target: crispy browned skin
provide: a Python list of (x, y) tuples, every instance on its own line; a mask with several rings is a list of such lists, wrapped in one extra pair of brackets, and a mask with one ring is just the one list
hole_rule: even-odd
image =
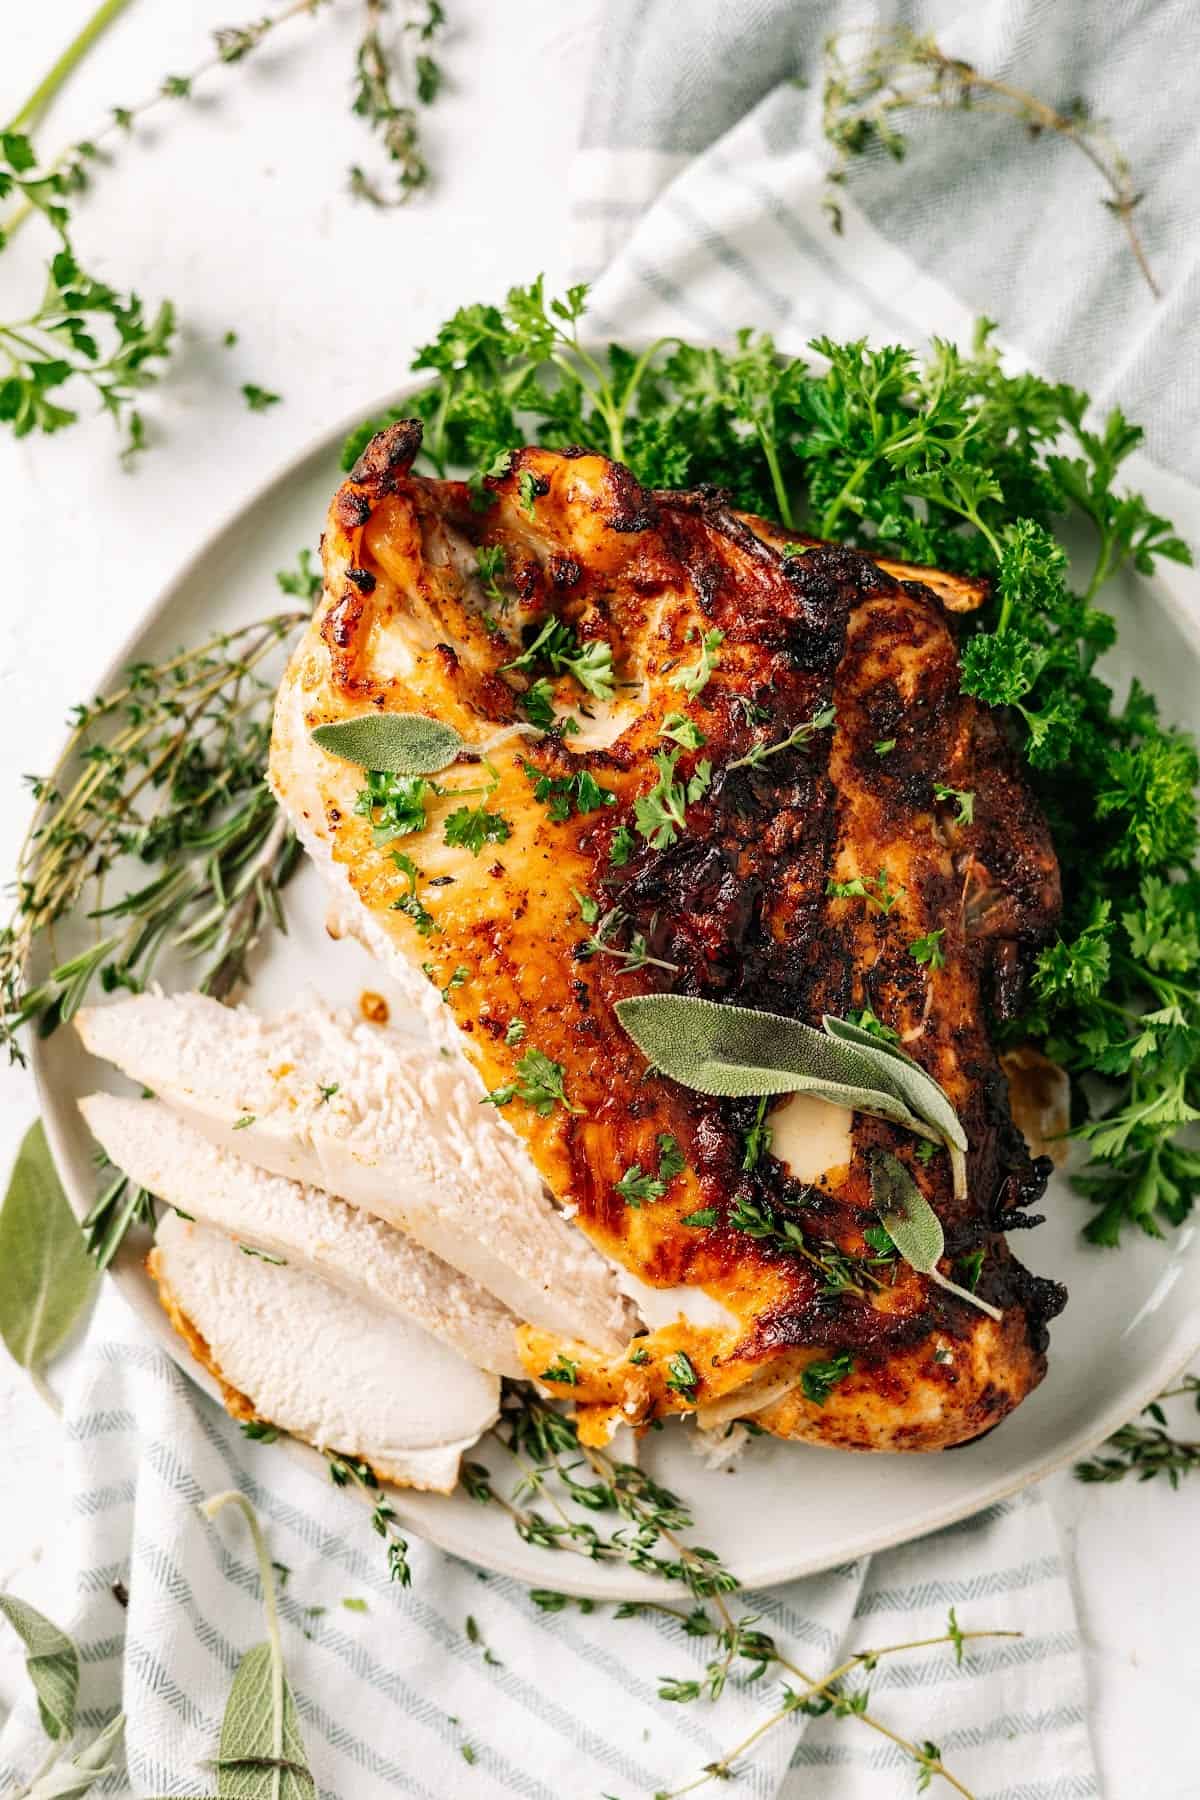
[[(326, 596), (280, 690), (272, 778), (316, 847), (328, 849), (385, 936), (442, 986), (460, 965), (470, 976), (446, 998), (490, 1089), (511, 1081), (530, 1046), (563, 1065), (570, 1104), (543, 1118), (517, 1098), (505, 1109), (547, 1182), (597, 1244), (651, 1286), (699, 1286), (731, 1314), (727, 1324), (674, 1324), (641, 1341), (635, 1365), (526, 1330), (525, 1363), (538, 1376), (563, 1350), (580, 1364), (576, 1383), (558, 1389), (601, 1420), (702, 1406), (844, 1350), (855, 1368), (818, 1406), (796, 1386), (757, 1416), (779, 1434), (842, 1447), (921, 1450), (959, 1443), (997, 1424), (1045, 1373), (1046, 1322), (1066, 1296), (1020, 1267), (1002, 1237), (1045, 1186), (1009, 1116), (1005, 1084), (984, 1027), (985, 1001), (1003, 1010), (1016, 993), (1027, 951), (1051, 930), (1059, 902), (1057, 867), (1045, 827), (989, 714), (960, 694), (954, 630), (931, 583), (897, 579), (862, 554), (830, 545), (783, 558), (778, 528), (734, 516), (718, 494), (647, 494), (624, 468), (594, 454), (520, 449), (480, 511), (463, 485), (412, 476), (420, 428), (409, 421), (378, 436), (333, 501), (324, 545)], [(870, 1006), (947, 1090), (970, 1138), (969, 1201), (955, 1203), (943, 1155), (922, 1166), (905, 1132), (856, 1115), (851, 1160), (806, 1187), (769, 1154), (750, 1175), (740, 1165), (755, 1103), (708, 1099), (653, 1075), (614, 1017), (616, 999), (664, 989), (721, 998), (813, 1021)], [(310, 746), (311, 727), (368, 710), (419, 711), (450, 722), (474, 745), (522, 717), (515, 698), (529, 676), (501, 671), (550, 612), (611, 645), (619, 684), (613, 708), (590, 702), (568, 674), (556, 682), (557, 702), (581, 714), (582, 736), (510, 739), (490, 755), (500, 783), (488, 805), (510, 821), (512, 836), (476, 858), (441, 841), (448, 802), (432, 808), (429, 829), (398, 844), (422, 870), (418, 891), (438, 930), (425, 938), (396, 906), (409, 884), (353, 807), (361, 776)], [(736, 1199), (767, 1203), (821, 1241), (861, 1258), (872, 1215), (866, 1151), (885, 1144), (909, 1165), (946, 1225), (947, 1269), (976, 1248), (987, 1249), (979, 1291), (1005, 1311), (1000, 1325), (900, 1264), (893, 1283), (830, 1299), (820, 1272), (727, 1226)], [(704, 748), (679, 755), (678, 778), (708, 759), (714, 776), (677, 842), (613, 867), (609, 847), (655, 779), (663, 717), (682, 710), (704, 731)], [(662, 964), (630, 972), (618, 956), (581, 954), (588, 934), (573, 889), (622, 909), (621, 945), (637, 930)], [(523, 766), (556, 778), (588, 769), (614, 802), (554, 823)], [(654, 1171), (662, 1133), (676, 1137), (688, 1164), (663, 1197), (634, 1209), (614, 1189), (632, 1163)], [(489, 631), (473, 561), (480, 543), (504, 549), (510, 600)], [(755, 768), (730, 767), (758, 743), (774, 743), (832, 702), (837, 726)], [(725, 633), (715, 673), (694, 701), (669, 682), (714, 626)], [(900, 899), (886, 913), (864, 900), (829, 898), (826, 883), (883, 872)], [(940, 927), (946, 966), (933, 973), (912, 958), (912, 941)], [(974, 823), (961, 826), (933, 783), (974, 792)], [(673, 1351), (685, 1350), (699, 1379), (693, 1392), (666, 1385)], [(979, 598), (977, 588), (950, 583), (956, 610)], [(719, 1224), (704, 1230), (680, 1220), (711, 1207)], [(514, 1017), (528, 1028), (523, 1044), (504, 1040)], [(442, 780), (479, 779), (468, 764)]]

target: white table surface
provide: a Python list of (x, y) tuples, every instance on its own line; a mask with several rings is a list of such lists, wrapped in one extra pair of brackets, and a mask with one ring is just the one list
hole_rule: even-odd
[[(381, 214), (346, 197), (344, 169), (367, 149), (346, 104), (357, 8), (342, 0), (315, 22), (297, 20), (240, 69), (218, 71), (195, 104), (160, 109), (142, 144), (125, 146), (78, 213), (77, 238), (90, 268), (153, 299), (170, 294), (183, 314), (183, 342), (168, 384), (144, 407), (157, 443), (132, 475), (122, 472), (106, 421), (88, 419), (54, 439), (0, 437), (0, 534), (8, 573), (0, 629), (0, 864), (8, 869), (28, 810), (20, 773), (49, 765), (67, 707), (80, 697), (177, 566), (259, 480), (323, 427), (403, 379), (411, 350), (458, 304), (493, 297), (544, 268), (552, 285), (566, 272), (567, 169), (602, 0), (574, 0), (566, 7), (453, 0), (444, 57), (452, 86), (426, 122), (437, 191), (408, 209)], [(1200, 1588), (1200, 1480), (1174, 1494), (1162, 1483), (1090, 1489), (1063, 1474), (1047, 1484), (1074, 1580), (1089, 1675), (1091, 1720), (1106, 1797), (1200, 1800), (1194, 1712), (1200, 1685), (1195, 1609)], [(0, 1580), (47, 1604), (62, 1591), (60, 1456), (57, 1425), (0, 1348), (0, 1430), (6, 1474), (0, 1487)], [(242, 20), (227, 0), (195, 0), (181, 8), (137, 0), (62, 94), (39, 140), (50, 150), (97, 126), (110, 104), (137, 99), (205, 55), (207, 28)], [(90, 10), (90, 0), (61, 0), (59, 5), (7, 9), (0, 114), (8, 116)], [(0, 1087), (0, 1169), (7, 1168), (36, 1105), (28, 1076), (8, 1071)], [(32, 228), (0, 264), (0, 305), (13, 317), (13, 284), (43, 246)], [(238, 390), (248, 380), (285, 396), (268, 414), (250, 414)], [(10, 1642), (0, 1640), (0, 1704), (22, 1676)], [(227, 328), (239, 332), (234, 351), (219, 344)]]

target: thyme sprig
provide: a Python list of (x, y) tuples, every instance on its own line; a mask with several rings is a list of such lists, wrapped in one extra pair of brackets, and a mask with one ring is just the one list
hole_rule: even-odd
[[(271, 33), (301, 15), (312, 16), (333, 0), (292, 0), (278, 11), (241, 26), (218, 28), (211, 33), (215, 50), (184, 74), (166, 74), (152, 92), (136, 103), (111, 106), (107, 119), (88, 135), (71, 143), (40, 173), (39, 181), (53, 183), (52, 192), (56, 197), (81, 192), (90, 185), (96, 168), (116, 141), (129, 135), (137, 122), (155, 110), (192, 97), (195, 88), (216, 70), (245, 60)], [(23, 202), (3, 227), (8, 238), (36, 211), (45, 209), (43, 197), (23, 191)], [(42, 82), (15, 116), (8, 130), (21, 130), (45, 104), (47, 81)], [(72, 54), (82, 41), (86, 50), (94, 39), (94, 19), (88, 22), (60, 61), (73, 58), (58, 77), (59, 81), (79, 57)]]
[[(712, 1550), (683, 1541), (693, 1522), (685, 1504), (642, 1469), (617, 1459), (605, 1450), (579, 1444), (576, 1424), (526, 1385), (507, 1388), (500, 1422), (490, 1435), (518, 1466), (518, 1480), (510, 1498), (501, 1494), (489, 1469), (477, 1462), (464, 1465), (463, 1485), (476, 1502), (499, 1505), (512, 1519), (520, 1537), (543, 1548), (569, 1551), (597, 1561), (620, 1560), (638, 1571), (680, 1583), (694, 1604), (686, 1608), (656, 1602), (621, 1604), (617, 1618), (653, 1611), (677, 1621), (689, 1638), (712, 1638), (716, 1650), (701, 1679), (662, 1677), (659, 1698), (677, 1703), (719, 1699), (741, 1663), (745, 1682), (758, 1681), (769, 1666), (791, 1676), (799, 1687), (783, 1686), (781, 1703), (746, 1737), (682, 1788), (657, 1793), (654, 1800), (676, 1800), (713, 1780), (732, 1778), (736, 1761), (790, 1715), (853, 1717), (894, 1744), (912, 1761), (922, 1788), (938, 1777), (969, 1800), (969, 1791), (945, 1765), (936, 1746), (904, 1737), (869, 1712), (866, 1688), (846, 1689), (849, 1676), (870, 1673), (882, 1657), (949, 1643), (961, 1663), (964, 1643), (978, 1639), (1022, 1636), (1017, 1631), (963, 1631), (952, 1610), (944, 1635), (853, 1654), (825, 1675), (814, 1677), (785, 1654), (752, 1616), (736, 1617), (730, 1603), (740, 1584)], [(566, 1600), (549, 1590), (536, 1590), (535, 1605), (555, 1611)], [(624, 1523), (605, 1534), (591, 1520), (616, 1513)]]
[(327, 1451), (326, 1456), (331, 1480), (336, 1487), (355, 1487), (365, 1494), (372, 1502), (371, 1521), (372, 1529), (386, 1542), (389, 1577), (403, 1587), (411, 1586), (412, 1574), (408, 1559), (408, 1542), (400, 1532), (398, 1517), (390, 1501), (382, 1491), (379, 1480), (370, 1464), (362, 1460)]
[[(273, 684), (258, 669), (309, 616), (290, 610), (213, 637), (158, 664), (136, 663), (115, 691), (73, 709), (69, 742), (49, 775), (30, 779), (37, 806), (18, 859), (14, 908), (0, 935), (0, 1036), (14, 1062), (24, 1060), (16, 1029), (34, 1019), (43, 1035), (74, 1015), (93, 985), (138, 991), (152, 976), (160, 955), (168, 946), (202, 964), (195, 986), (222, 999), (241, 981), (250, 950), (266, 926), (283, 924), (279, 894), (299, 859), (296, 842), (264, 783)], [(151, 878), (111, 901), (105, 890), (111, 870), (126, 858), (158, 868)], [(55, 948), (55, 927), (85, 915), (93, 924), (91, 941), (63, 957)], [(49, 975), (29, 988), (25, 973), (30, 951), (44, 938), (52, 959)]]
[(839, 158), (829, 175), (825, 206), (835, 230), (842, 230), (842, 216), (837, 194), (852, 158), (878, 147), (899, 162), (905, 155), (907, 140), (896, 124), (897, 115), (919, 111), (967, 111), (1005, 117), (1024, 127), (1034, 140), (1048, 132), (1075, 146), (1102, 178), (1107, 191), (1102, 203), (1119, 219), (1142, 277), (1156, 299), (1161, 296), (1132, 217), (1141, 199), (1128, 162), (1102, 122), (1093, 118), (1081, 97), (1062, 110), (1010, 82), (985, 75), (967, 61), (946, 55), (930, 35), (901, 26), (888, 28), (860, 27), (829, 38), (826, 43), (823, 95), (823, 132)]
[(1167, 1390), (1143, 1409), (1143, 1416), (1148, 1416), (1155, 1422), (1148, 1427), (1134, 1420), (1120, 1428), (1102, 1448), (1110, 1454), (1101, 1453), (1075, 1466), (1076, 1478), (1088, 1484), (1110, 1484), (1134, 1475), (1139, 1482), (1165, 1476), (1171, 1487), (1176, 1489), (1184, 1476), (1200, 1470), (1200, 1439), (1184, 1439), (1171, 1434), (1162, 1403), (1184, 1396), (1189, 1397), (1200, 1413), (1200, 1376), (1190, 1373), (1175, 1387)]
[(383, 29), (388, 0), (365, 0), (364, 30), (356, 51), (353, 112), (365, 121), (382, 146), (395, 174), (396, 192), (391, 196), (357, 163), (350, 168), (351, 192), (381, 209), (406, 204), (430, 179), (423, 147), (418, 108), (432, 106), (441, 90), (444, 72), (432, 53), (434, 42), (445, 26), (445, 12), (438, 0), (423, 0), (420, 16), (407, 19), (402, 33), (414, 35), (419, 46), (411, 59), (411, 71), (406, 70), (396, 50), (388, 46)]
[(708, 1665), (703, 1679), (664, 1680), (659, 1687), (660, 1698), (677, 1703), (720, 1697), (739, 1658), (751, 1665), (744, 1681), (755, 1682), (770, 1665), (789, 1673), (799, 1685), (781, 1684), (781, 1703), (735, 1745), (680, 1788), (656, 1792), (655, 1800), (677, 1800), (715, 1780), (735, 1779), (737, 1761), (790, 1716), (856, 1718), (896, 1746), (915, 1767), (919, 1792), (939, 1777), (955, 1792), (971, 1800), (970, 1790), (945, 1766), (940, 1748), (929, 1740), (918, 1742), (902, 1735), (869, 1712), (869, 1687), (846, 1685), (854, 1676), (871, 1674), (882, 1659), (904, 1653), (950, 1645), (960, 1665), (967, 1641), (1022, 1637), (1023, 1632), (1008, 1630), (962, 1630), (951, 1607), (945, 1633), (854, 1653), (821, 1677), (812, 1677), (778, 1648), (772, 1638), (758, 1629), (755, 1617), (713, 1623), (701, 1609), (680, 1618), (689, 1637), (715, 1636), (718, 1654)]

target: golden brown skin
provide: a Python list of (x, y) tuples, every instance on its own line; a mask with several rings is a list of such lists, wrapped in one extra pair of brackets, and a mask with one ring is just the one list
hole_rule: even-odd
[[(377, 436), (333, 501), (324, 543), (325, 597), (280, 689), (271, 778), (314, 848), (332, 854), (383, 935), (441, 986), (468, 970), (445, 997), (490, 1090), (512, 1082), (531, 1047), (563, 1066), (567, 1101), (544, 1116), (516, 1097), (505, 1108), (549, 1186), (603, 1250), (652, 1287), (699, 1287), (726, 1312), (704, 1326), (680, 1318), (614, 1360), (526, 1327), (523, 1360), (538, 1378), (563, 1354), (577, 1364), (574, 1381), (545, 1384), (578, 1404), (584, 1429), (599, 1436), (617, 1413), (637, 1424), (668, 1410), (710, 1409), (746, 1385), (788, 1375), (793, 1385), (756, 1416), (777, 1434), (841, 1447), (923, 1451), (962, 1442), (997, 1424), (1044, 1375), (1046, 1324), (1066, 1296), (1016, 1263), (1002, 1237), (1045, 1184), (1012, 1123), (983, 1013), (1011, 1005), (1026, 955), (1053, 927), (1059, 900), (1057, 868), (1045, 826), (990, 715), (959, 692), (956, 641), (936, 580), (954, 611), (979, 601), (978, 586), (901, 567), (902, 580), (859, 553), (828, 545), (783, 557), (780, 528), (733, 515), (719, 494), (646, 494), (626, 469), (594, 454), (521, 448), (480, 509), (462, 484), (413, 476), (420, 426), (408, 421)], [(944, 1155), (922, 1165), (904, 1131), (856, 1114), (851, 1159), (806, 1187), (771, 1155), (742, 1171), (755, 1102), (708, 1099), (651, 1074), (612, 1010), (622, 996), (655, 990), (702, 994), (814, 1021), (870, 1007), (948, 1091), (971, 1141), (969, 1200), (955, 1202)], [(489, 752), (498, 785), (485, 804), (507, 820), (512, 835), (475, 857), (442, 841), (450, 800), (433, 802), (425, 831), (382, 845), (355, 806), (362, 774), (310, 745), (312, 726), (372, 710), (420, 711), (451, 723), (475, 746), (523, 718), (516, 696), (542, 669), (502, 672), (550, 614), (611, 645), (618, 686), (614, 703), (592, 702), (568, 673), (554, 682), (557, 710), (576, 715), (581, 734), (512, 737)], [(822, 1243), (862, 1260), (873, 1215), (866, 1152), (878, 1144), (907, 1162), (946, 1226), (945, 1268), (984, 1248), (979, 1292), (1004, 1310), (1000, 1325), (900, 1263), (832, 1298), (818, 1269), (727, 1224), (736, 1200), (769, 1206)], [(634, 830), (634, 800), (654, 787), (663, 718), (682, 711), (706, 736), (702, 749), (680, 751), (676, 780), (707, 759), (713, 778), (674, 843), (656, 850)], [(633, 969), (617, 954), (588, 954), (577, 892), (621, 909), (615, 947), (640, 933), (656, 963)], [(558, 822), (533, 794), (537, 775), (566, 778), (587, 769), (612, 801)], [(687, 1164), (660, 1198), (629, 1206), (615, 1188), (631, 1164), (655, 1172), (663, 1133), (675, 1137)], [(757, 744), (774, 744), (832, 703), (837, 726), (754, 767), (732, 767)], [(708, 685), (692, 700), (669, 677), (698, 660), (700, 633), (725, 633)], [(854, 1366), (820, 1404), (795, 1383), (806, 1365), (845, 1353)], [(410, 891), (392, 850), (417, 863), (419, 898), (437, 927), (425, 936), (397, 905)], [(474, 568), (478, 545), (504, 550), (503, 605), (485, 597)], [(896, 901), (887, 909), (825, 888), (884, 871)], [(974, 823), (956, 823), (957, 802), (935, 798), (934, 782), (975, 793)], [(944, 968), (921, 966), (909, 946), (940, 929)], [(483, 771), (468, 761), (438, 779), (478, 788)], [(636, 846), (625, 863), (609, 854), (622, 827)], [(505, 1041), (512, 1019), (527, 1028), (519, 1045)], [(680, 1222), (712, 1208), (715, 1227)], [(683, 1351), (696, 1381), (677, 1379)]]

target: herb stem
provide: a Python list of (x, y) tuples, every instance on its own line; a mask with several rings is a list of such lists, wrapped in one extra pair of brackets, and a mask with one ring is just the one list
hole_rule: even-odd
[(62, 1403), (47, 1379), (42, 1368), (35, 1366), (27, 1370), (32, 1387), (39, 1397), (56, 1418), (62, 1419), (63, 1414)]
[(102, 34), (128, 6), (130, 0), (103, 0), (4, 128), (5, 132), (17, 132), (35, 123), (56, 93)]
[(264, 1614), (271, 1660), (272, 1755), (278, 1766), (283, 1756), (284, 1696), (285, 1675), (272, 1560), (256, 1512), (245, 1495), (233, 1489), (211, 1496), (200, 1508), (211, 1522), (228, 1505), (233, 1504), (242, 1512), (250, 1531), (254, 1545), (262, 1591)]
[[(49, 176), (69, 162), (78, 162), (86, 153), (90, 158), (97, 147), (121, 131), (129, 131), (134, 121), (159, 106), (178, 98), (215, 69), (238, 60), (250, 49), (255, 48), (269, 33), (301, 13), (315, 14), (326, 0), (293, 0), (276, 14), (266, 16), (242, 31), (245, 47), (235, 54), (221, 49), (198, 64), (186, 77), (180, 78), (181, 88), (174, 88), (168, 78), (151, 94), (134, 106), (113, 109), (111, 117), (91, 135), (65, 148), (44, 171)], [(59, 60), (13, 121), (27, 117), (30, 106), (38, 101), (42, 88), (51, 84), (41, 103), (46, 101), (110, 20), (107, 16), (97, 25), (101, 13), (115, 18), (129, 0), (107, 0), (90, 23)], [(0, 227), (4, 238), (9, 240), (36, 208), (26, 201)]]

